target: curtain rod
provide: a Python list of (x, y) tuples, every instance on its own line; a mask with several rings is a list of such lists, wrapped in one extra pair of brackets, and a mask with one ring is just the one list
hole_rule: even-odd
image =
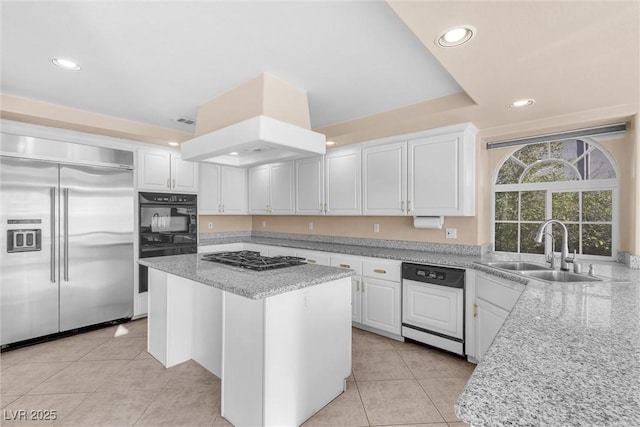
[(541, 135), (537, 136), (513, 139), (487, 143), (487, 149), (494, 149), (518, 145), (538, 143), (543, 142), (547, 142), (551, 140), (575, 138), (580, 137), (600, 135), (620, 132), (624, 132), (626, 129), (626, 123), (621, 123), (617, 124), (582, 129), (551, 134)]

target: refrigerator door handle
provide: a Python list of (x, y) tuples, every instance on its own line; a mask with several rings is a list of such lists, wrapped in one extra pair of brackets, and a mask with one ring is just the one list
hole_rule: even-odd
[(69, 211), (68, 207), (69, 203), (69, 188), (63, 188), (64, 204), (64, 260), (63, 264), (64, 270), (64, 281), (69, 281), (69, 242), (68, 244), (69, 236), (69, 231), (68, 233), (69, 225)]
[(56, 283), (56, 268), (55, 264), (56, 250), (56, 239), (54, 238), (55, 234), (55, 226), (56, 214), (55, 210), (56, 202), (56, 187), (50, 187), (50, 204), (51, 238), (51, 246), (50, 269), (50, 279), (51, 283)]

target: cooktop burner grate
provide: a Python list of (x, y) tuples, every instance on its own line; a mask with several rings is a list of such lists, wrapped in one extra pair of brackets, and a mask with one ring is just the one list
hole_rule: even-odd
[(261, 256), (259, 252), (253, 251), (232, 251), (228, 252), (220, 252), (203, 255), (202, 259), (223, 264), (256, 271), (261, 271), (287, 267), (305, 264), (304, 258), (288, 256), (283, 256), (271, 257)]

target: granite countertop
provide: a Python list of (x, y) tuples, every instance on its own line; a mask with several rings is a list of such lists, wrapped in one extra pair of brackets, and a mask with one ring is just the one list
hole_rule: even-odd
[(640, 425), (640, 272), (615, 262), (595, 262), (597, 276), (606, 280), (599, 282), (564, 284), (541, 282), (483, 264), (489, 261), (516, 260), (542, 263), (540, 256), (495, 254), (465, 255), (307, 241), (256, 237), (204, 240), (201, 245), (240, 242), (290, 247), (474, 269), (527, 285), (524, 291), (467, 384), (456, 405), (456, 413), (463, 420), (477, 427), (500, 426), (625, 426)]
[(233, 243), (248, 243), (295, 248), (369, 257), (398, 260), (411, 262), (433, 264), (463, 268), (472, 268), (475, 262), (482, 260), (479, 256), (424, 251), (408, 249), (387, 248), (371, 246), (351, 245), (312, 241), (259, 237), (233, 237), (227, 238), (201, 240), (199, 246)]
[(202, 260), (202, 255), (197, 254), (179, 255), (138, 259), (139, 264), (214, 287), (229, 292), (248, 298), (257, 300), (338, 279), (353, 275), (353, 270), (310, 264), (264, 271), (253, 271)]

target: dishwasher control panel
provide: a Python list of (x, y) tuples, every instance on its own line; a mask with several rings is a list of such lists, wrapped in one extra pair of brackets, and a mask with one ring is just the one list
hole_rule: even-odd
[(403, 263), (402, 270), (402, 278), (406, 280), (412, 280), (421, 282), (437, 284), (452, 287), (464, 288), (465, 270), (453, 268), (407, 263)]

